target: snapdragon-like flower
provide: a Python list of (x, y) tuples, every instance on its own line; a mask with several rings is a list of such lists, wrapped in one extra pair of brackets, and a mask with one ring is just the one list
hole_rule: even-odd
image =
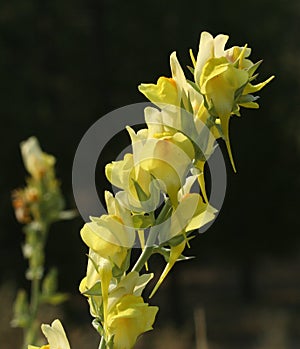
[(158, 308), (159, 307), (150, 306), (144, 302), (143, 298), (132, 295), (125, 295), (118, 301), (108, 314), (107, 321), (107, 333), (113, 337), (114, 349), (132, 349), (139, 335), (145, 332), (153, 329), (152, 325), (153, 325)]
[[(137, 272), (132, 272), (122, 276), (120, 281), (113, 277), (111, 273), (107, 274), (103, 273), (102, 266), (103, 259), (90, 249), (87, 274), (80, 284), (80, 291), (88, 297), (92, 315), (101, 321), (101, 332), (105, 339), (105, 343), (113, 343), (113, 349), (131, 349), (135, 343), (138, 336), (144, 332), (151, 330), (158, 308), (145, 303), (141, 295), (145, 287), (152, 278), (154, 274), (144, 274), (140, 276)], [(109, 282), (107, 279), (109, 274)], [(100, 289), (97, 285), (101, 285)]]
[(142, 190), (147, 198), (153, 195), (153, 209), (156, 208), (159, 197), (158, 187), (150, 184), (154, 178), (159, 182), (161, 190), (168, 194), (172, 202), (176, 205), (177, 197), (177, 193), (183, 184), (188, 171), (191, 167), (194, 156), (194, 148), (192, 142), (183, 134), (179, 132), (171, 132), (153, 133), (151, 129), (142, 129), (136, 133), (129, 126), (128, 129), (132, 142), (133, 150), (133, 154), (126, 154), (123, 160), (114, 162), (106, 166), (106, 174), (111, 183), (126, 191), (133, 193), (136, 199), (141, 200), (136, 189), (136, 182)]
[(61, 323), (58, 319), (57, 319), (53, 321), (51, 325), (45, 324), (44, 323), (41, 327), (43, 333), (47, 339), (49, 344), (39, 347), (30, 345), (29, 344), (28, 349), (70, 349), (70, 345), (63, 327)]
[(194, 147), (188, 137), (179, 132), (174, 133), (166, 132), (151, 134), (149, 130), (142, 130), (136, 134), (131, 128), (128, 128), (132, 143), (134, 160), (142, 169), (150, 174), (161, 183), (163, 191), (168, 194), (173, 204), (177, 206), (177, 192), (182, 186), (188, 172), (192, 165), (192, 161), (194, 157)]
[(205, 100), (205, 105), (209, 113), (216, 118), (220, 119), (223, 135), (232, 165), (235, 171), (235, 167), (232, 155), (229, 137), (229, 120), (231, 115), (240, 115), (239, 110), (241, 106), (251, 108), (258, 108), (258, 104), (254, 102), (258, 97), (254, 97), (252, 93), (257, 92), (273, 79), (273, 76), (258, 85), (252, 85), (251, 82), (256, 76), (254, 74), (261, 62), (254, 64), (247, 58), (250, 54), (251, 50), (245, 46), (244, 48), (234, 47), (227, 50), (223, 49), (229, 37), (226, 35), (219, 35), (214, 38), (211, 34), (204, 32), (201, 33), (198, 56), (195, 63), (194, 76), (196, 85), (199, 89)]
[(127, 250), (132, 247), (135, 239), (135, 230), (130, 211), (129, 211), (117, 202), (119, 201), (114, 198), (110, 192), (106, 191), (105, 194), (105, 198), (108, 211), (108, 214), (100, 217), (91, 217), (91, 222), (85, 224), (81, 231), (81, 236), (86, 245), (103, 258), (110, 260), (114, 265), (121, 266), (127, 254)]
[(131, 349), (134, 345), (139, 335), (147, 331), (151, 330), (159, 307), (149, 305), (145, 303), (141, 295), (145, 287), (154, 275), (152, 274), (146, 274), (139, 276), (137, 272), (131, 272), (123, 277), (116, 287), (111, 290), (109, 294), (107, 316), (105, 330), (106, 341), (108, 342), (113, 339), (113, 349)]
[(139, 91), (145, 95), (152, 103), (163, 109), (167, 106), (173, 105), (179, 107), (183, 107), (188, 110), (192, 111), (196, 114), (203, 101), (201, 94), (188, 83), (182, 68), (177, 58), (176, 52), (173, 52), (170, 56), (170, 65), (172, 74), (172, 78), (161, 77), (158, 79), (157, 84), (147, 84), (143, 83), (139, 85)]

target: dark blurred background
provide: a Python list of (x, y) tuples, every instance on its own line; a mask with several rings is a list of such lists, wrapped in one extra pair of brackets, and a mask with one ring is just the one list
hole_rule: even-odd
[[(250, 2), (213, 0), (209, 1), (126, 1), (106, 0), (50, 1), (0, 0), (0, 97), (1, 119), (0, 156), (1, 171), (0, 182), (0, 265), (1, 319), (0, 342), (7, 343), (6, 348), (16, 348), (20, 331), (8, 329), (11, 313), (11, 303), (18, 287), (28, 287), (24, 277), (25, 266), (20, 247), (23, 237), (20, 226), (15, 219), (10, 200), (11, 190), (24, 184), (25, 172), (19, 150), (19, 143), (32, 135), (38, 136), (43, 149), (57, 157), (57, 172), (68, 207), (75, 207), (71, 184), (72, 161), (80, 139), (86, 131), (98, 118), (112, 110), (128, 104), (146, 101), (136, 88), (140, 82), (154, 82), (161, 75), (170, 76), (169, 54), (176, 49), (182, 66), (189, 64), (189, 47), (197, 52), (200, 32), (206, 30), (213, 34), (226, 33), (230, 38), (227, 46), (250, 44), (253, 62), (264, 58), (259, 82), (274, 74), (276, 79), (260, 93), (260, 107), (259, 111), (243, 110), (241, 118), (234, 118), (231, 123), (232, 145), (238, 173), (234, 175), (228, 162), (228, 180), (227, 195), (220, 215), (211, 229), (193, 241), (189, 254), (198, 256), (195, 260), (178, 264), (170, 277), (152, 303), (158, 303), (161, 307), (155, 331), (146, 335), (147, 340), (140, 347), (173, 348), (195, 347), (194, 310), (200, 308), (205, 310), (209, 348), (282, 349), (300, 347), (300, 286), (299, 211), (300, 117), (300, 53), (299, 34), (300, 4), (298, 0), (254, 0)], [(91, 321), (85, 301), (77, 292), (78, 284), (85, 272), (87, 250), (79, 238), (79, 230), (83, 222), (78, 218), (70, 222), (58, 223), (52, 226), (47, 249), (47, 268), (55, 264), (60, 270), (60, 289), (71, 294), (71, 299), (60, 311), (74, 330), (72, 336), (80, 343), (80, 329)], [(90, 332), (95, 344), (97, 339), (91, 328)], [(153, 265), (162, 265), (160, 260)]]

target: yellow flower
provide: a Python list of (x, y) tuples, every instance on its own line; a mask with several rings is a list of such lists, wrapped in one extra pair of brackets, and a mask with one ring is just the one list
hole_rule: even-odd
[(113, 337), (113, 349), (132, 349), (139, 335), (147, 331), (151, 330), (154, 322), (158, 307), (147, 305), (141, 296), (136, 296), (131, 294), (127, 294), (120, 298), (108, 313), (107, 320), (107, 334), (109, 338)]
[[(115, 202), (119, 202), (118, 207), (122, 207), (135, 212), (150, 212), (156, 209), (159, 201), (159, 189), (154, 185), (153, 178), (151, 178), (151, 174), (140, 166), (139, 164), (135, 164), (133, 154), (127, 153), (124, 157), (124, 159), (119, 161), (114, 161), (105, 167), (106, 176), (112, 184), (123, 190), (116, 194)], [(140, 196), (141, 190), (144, 194), (144, 198)], [(121, 217), (124, 218), (124, 212)]]
[(29, 139), (21, 143), (21, 151), (25, 167), (32, 177), (36, 179), (39, 179), (44, 176), (46, 172), (50, 169), (52, 169), (55, 163), (55, 158), (52, 156), (43, 152), (40, 147), (39, 143), (36, 137), (30, 137)]
[(257, 92), (273, 79), (273, 76), (261, 83), (253, 86), (251, 82), (256, 76), (254, 74), (261, 62), (254, 64), (247, 58), (251, 54), (251, 49), (247, 48), (247, 45), (243, 48), (236, 46), (224, 51), (224, 47), (228, 39), (227, 35), (219, 35), (214, 38), (208, 32), (203, 32), (200, 39), (199, 50), (195, 64), (194, 76), (196, 85), (199, 87), (201, 93), (204, 97), (205, 102), (205, 106), (210, 114), (220, 121), (224, 140), (225, 140), (228, 152), (232, 165), (235, 171), (235, 167), (231, 151), (229, 136), (229, 120), (231, 115), (240, 115), (239, 110), (241, 106), (249, 108), (258, 108), (258, 104), (254, 101), (259, 97), (254, 97), (251, 93)]
[[(186, 79), (185, 75), (179, 63), (175, 51), (170, 56), (170, 64), (172, 76), (171, 78), (161, 77), (158, 79), (157, 84), (143, 84), (139, 85), (139, 91), (143, 93), (151, 102), (162, 108), (168, 107), (170, 105), (174, 105), (178, 107), (182, 106), (187, 110), (191, 112), (196, 112), (203, 100), (202, 96), (190, 85)], [(190, 105), (192, 106), (193, 110), (190, 110)]]
[[(91, 316), (98, 317), (101, 312), (101, 307), (103, 300), (103, 293), (104, 295), (104, 301), (107, 304), (108, 287), (112, 277), (112, 267), (111, 262), (103, 258), (96, 253), (90, 248), (86, 276), (82, 280), (79, 286), (79, 291), (87, 296), (90, 307)], [(101, 295), (97, 295), (95, 291), (93, 295), (87, 293), (89, 291), (99, 283), (101, 290)]]
[(94, 221), (85, 224), (81, 231), (81, 236), (86, 245), (102, 257), (110, 261), (119, 267), (121, 266), (126, 257), (128, 248), (132, 247), (134, 240), (134, 233), (132, 229), (123, 225), (122, 221), (116, 216), (108, 215), (104, 215), (99, 218), (95, 218)]
[(114, 287), (111, 285), (108, 297), (107, 314), (104, 319), (103, 327), (105, 332), (105, 337), (107, 344), (113, 336), (114, 345), (113, 346), (114, 349), (129, 349), (133, 347), (136, 341), (138, 336), (144, 332), (151, 330), (158, 308), (159, 307), (149, 306), (144, 302), (141, 295), (145, 287), (153, 277), (153, 274), (144, 274), (140, 276), (137, 272), (133, 271), (122, 277), (118, 284)]
[(58, 319), (57, 319), (52, 322), (51, 326), (47, 324), (43, 324), (41, 327), (42, 331), (47, 339), (49, 344), (41, 347), (38, 347), (30, 345), (29, 344), (28, 349), (70, 349), (70, 346), (63, 327), (61, 323)]
[(169, 195), (170, 199), (175, 206), (177, 205), (177, 192), (181, 187), (190, 168), (195, 154), (193, 145), (189, 138), (179, 132), (173, 133), (166, 132), (154, 134), (148, 136), (148, 132), (138, 133), (136, 135), (132, 129), (128, 127), (129, 132), (132, 142), (134, 162), (156, 179), (158, 180), (163, 191)]
[(143, 84), (139, 85), (139, 91), (143, 93), (149, 100), (157, 105), (166, 104), (179, 105), (180, 101), (178, 99), (178, 94), (176, 84), (174, 79), (165, 77), (160, 77), (155, 84)]
[(234, 167), (229, 138), (229, 122), (230, 116), (238, 111), (238, 104), (236, 98), (236, 94), (238, 90), (246, 86), (249, 79), (248, 73), (246, 71), (235, 68), (233, 64), (229, 63), (225, 57), (219, 58), (212, 58), (205, 64), (199, 81), (201, 93), (205, 96), (206, 101), (209, 112), (216, 117), (219, 117), (221, 121), (221, 125), (227, 147), (231, 161)]
[(195, 83), (198, 84), (204, 66), (209, 59), (221, 57), (225, 55), (224, 47), (229, 37), (227, 35), (219, 34), (214, 38), (210, 33), (203, 31), (200, 36), (199, 49), (197, 56), (196, 62), (194, 62), (195, 67), (194, 71), (194, 75)]

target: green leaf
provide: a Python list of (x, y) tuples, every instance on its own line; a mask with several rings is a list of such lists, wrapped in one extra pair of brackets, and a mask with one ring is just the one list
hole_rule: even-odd
[(41, 302), (46, 303), (52, 305), (56, 305), (60, 304), (64, 302), (69, 298), (68, 294), (64, 293), (56, 293), (50, 296), (46, 296), (42, 295), (41, 300)]
[(13, 318), (11, 322), (11, 326), (14, 327), (26, 328), (28, 325), (30, 319), (29, 308), (27, 297), (25, 290), (19, 290), (15, 301), (13, 307)]
[(149, 197), (148, 196), (143, 190), (139, 184), (138, 182), (133, 179), (132, 180), (134, 185), (139, 199), (140, 201), (144, 201), (148, 200)]
[[(162, 247), (157, 247), (154, 249), (154, 253), (158, 253), (162, 255), (167, 263), (169, 262), (170, 254), (170, 249)], [(181, 261), (188, 260), (195, 258), (194, 256), (188, 256), (180, 255), (177, 260), (177, 261)]]
[(262, 60), (259, 61), (253, 65), (248, 68), (247, 70), (250, 77), (252, 77), (255, 72), (261, 64), (264, 61)]
[(97, 264), (91, 256), (87, 254), (88, 259), (91, 261), (97, 273), (99, 272), (99, 269)]
[(194, 71), (195, 69), (193, 67), (189, 66), (187, 66), (188, 70), (193, 74), (191, 75), (194, 75)]
[(142, 214), (133, 214), (132, 217), (133, 224), (136, 229), (145, 229), (149, 227), (153, 224), (153, 219), (151, 216)]
[(190, 80), (187, 80), (187, 81), (196, 91), (200, 93), (200, 90), (197, 84), (194, 82)]
[(130, 265), (131, 253), (131, 249), (129, 249), (127, 253), (126, 257), (121, 267), (118, 267), (118, 266), (114, 264), (112, 271), (113, 276), (118, 279), (122, 277), (127, 270), (129, 269)]
[(64, 210), (59, 213), (58, 218), (60, 220), (69, 220), (77, 217), (78, 215), (79, 217), (79, 214), (77, 210)]
[(97, 281), (90, 289), (82, 293), (85, 295), (88, 296), (102, 296), (101, 282), (99, 281)]
[(50, 296), (54, 294), (56, 292), (57, 288), (57, 270), (54, 268), (53, 267), (45, 277), (42, 284), (42, 294), (46, 296)]
[(237, 101), (241, 95), (244, 89), (248, 83), (248, 81), (239, 88), (235, 91), (234, 96), (234, 100)]

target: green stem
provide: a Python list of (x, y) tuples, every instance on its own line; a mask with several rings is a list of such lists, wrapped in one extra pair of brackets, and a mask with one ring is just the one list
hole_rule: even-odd
[(101, 339), (98, 349), (105, 349), (106, 347), (105, 341), (103, 336), (102, 335)]
[(36, 318), (38, 310), (39, 305), (40, 291), (40, 279), (36, 278), (32, 280), (31, 287), (30, 311), (29, 317), (30, 316), (28, 325), (24, 330), (24, 343), (23, 347), (27, 349), (28, 344), (33, 343), (35, 342), (36, 336), (37, 335), (36, 330), (37, 332), (36, 323)]
[(24, 335), (24, 341), (23, 348), (27, 349), (28, 344), (34, 343), (36, 341), (37, 333), (37, 322), (36, 320), (40, 303), (41, 281), (42, 276), (38, 274), (40, 273), (39, 269), (44, 267), (44, 254), (45, 242), (48, 230), (47, 225), (42, 225), (43, 229), (38, 229), (35, 233), (36, 239), (37, 239), (32, 247), (34, 251), (32, 255), (29, 259), (29, 268), (32, 272), (31, 287), (28, 325), (23, 329)]
[(147, 246), (143, 251), (140, 256), (136, 263), (132, 269), (132, 271), (135, 271), (140, 272), (143, 267), (150, 257), (151, 256), (153, 252), (154, 246)]
[(143, 267), (153, 253), (155, 246), (155, 242), (157, 238), (158, 232), (159, 234), (158, 229), (156, 229), (155, 227), (163, 222), (169, 216), (171, 209), (172, 211), (172, 206), (169, 199), (165, 202), (165, 204), (160, 213), (155, 221), (154, 227), (155, 229), (150, 229), (150, 232), (148, 237), (147, 240), (145, 249), (142, 252), (137, 261), (131, 271), (135, 271), (140, 272)]

